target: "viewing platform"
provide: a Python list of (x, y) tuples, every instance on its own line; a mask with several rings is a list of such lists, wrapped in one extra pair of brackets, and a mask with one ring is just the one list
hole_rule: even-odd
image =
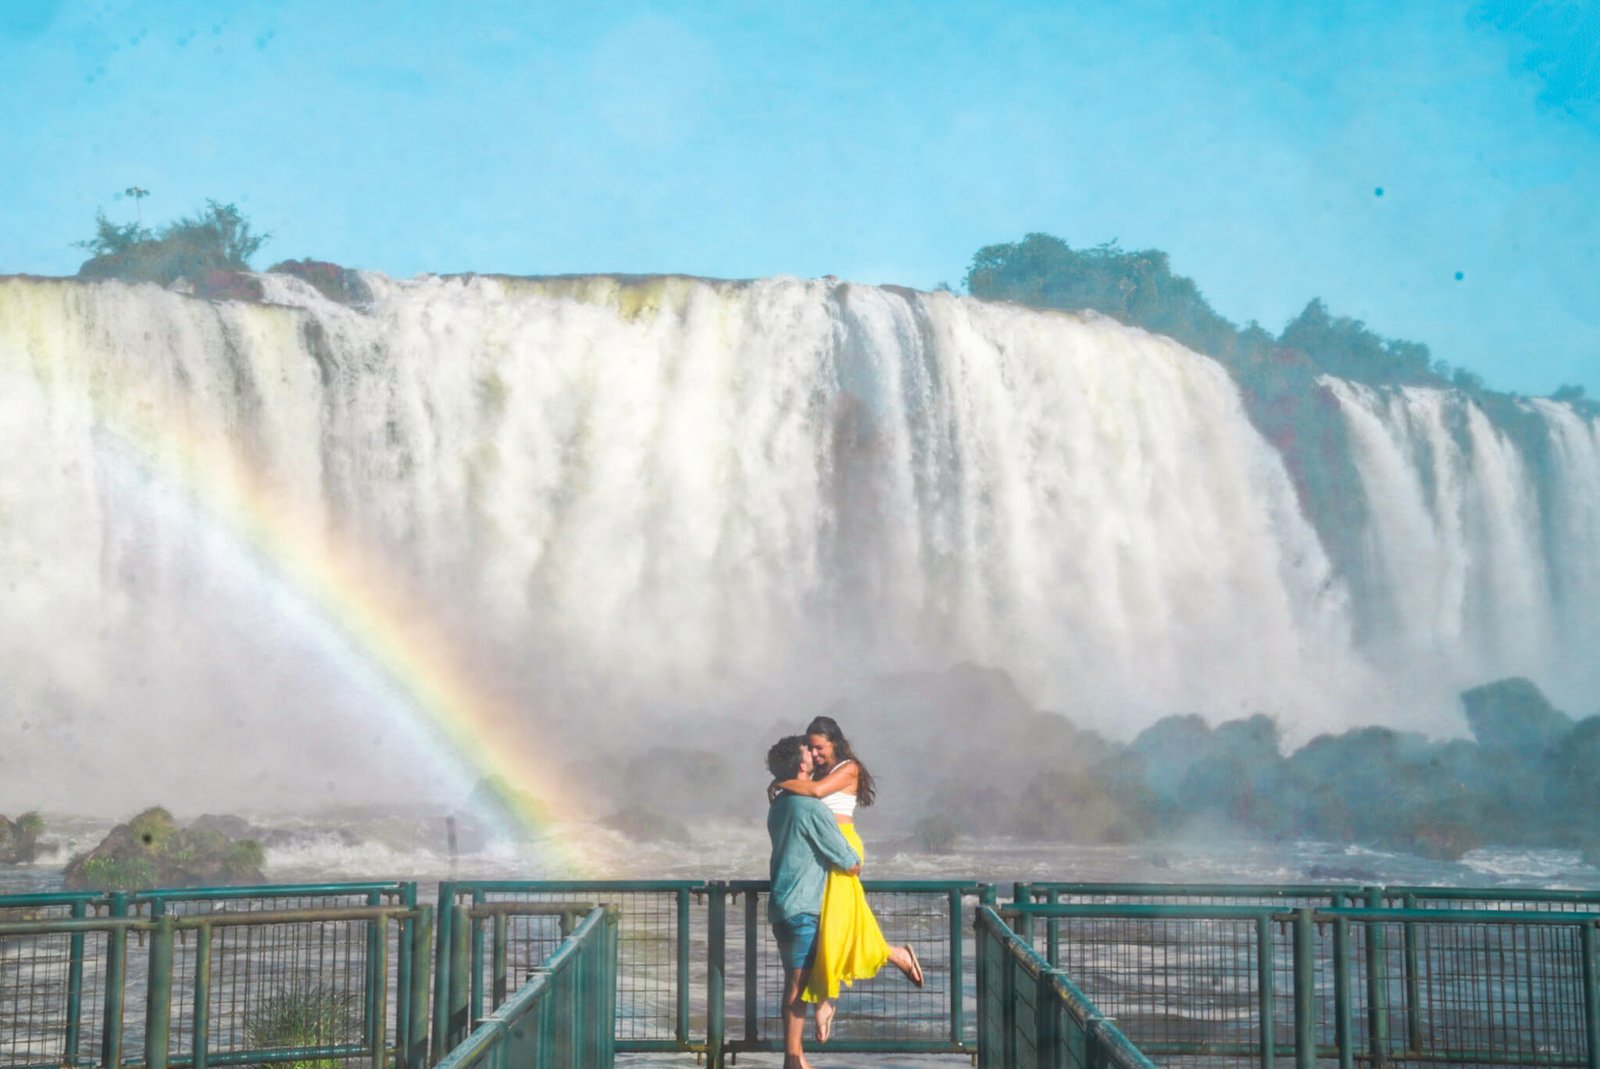
[[(239, 1065), (350, 1069), (604, 1069), (618, 1063), (723, 1067), (743, 1055), (781, 1051), (778, 1009), (783, 979), (760, 881), (494, 881), (301, 885), (0, 896), (0, 1069), (194, 1069)], [(820, 1064), (848, 1060), (1052, 1069), (1075, 1067), (1600, 1066), (1600, 892), (1357, 886), (1239, 886), (867, 881), (868, 896), (888, 940), (915, 947), (928, 981), (918, 990), (890, 971), (844, 992), (830, 1043), (807, 1048)]]

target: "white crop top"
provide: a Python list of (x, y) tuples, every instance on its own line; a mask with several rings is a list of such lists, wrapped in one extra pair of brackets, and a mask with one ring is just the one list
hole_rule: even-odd
[[(852, 819), (857, 803), (856, 793), (840, 791), (820, 797), (820, 801), (837, 817)], [(851, 762), (847, 759), (840, 762), (838, 767)]]

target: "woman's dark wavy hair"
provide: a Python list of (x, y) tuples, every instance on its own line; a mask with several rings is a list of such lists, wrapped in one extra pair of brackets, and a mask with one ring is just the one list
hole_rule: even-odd
[(872, 805), (875, 797), (875, 788), (873, 778), (862, 761), (856, 754), (835, 720), (827, 716), (817, 716), (807, 725), (806, 736), (820, 735), (828, 739), (833, 745), (836, 762), (848, 759), (855, 761), (858, 771), (857, 804), (864, 807)]

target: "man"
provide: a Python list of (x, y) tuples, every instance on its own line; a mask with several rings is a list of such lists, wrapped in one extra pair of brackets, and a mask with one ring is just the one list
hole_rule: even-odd
[[(806, 1007), (800, 996), (813, 951), (826, 877), (830, 867), (858, 875), (861, 860), (846, 840), (829, 810), (818, 799), (780, 792), (770, 805), (767, 823), (771, 843), (769, 917), (787, 978), (781, 1011), (784, 1029), (784, 1069), (812, 1069), (802, 1049)], [(804, 736), (787, 736), (772, 746), (767, 755), (767, 768), (776, 781), (810, 776), (814, 761)]]

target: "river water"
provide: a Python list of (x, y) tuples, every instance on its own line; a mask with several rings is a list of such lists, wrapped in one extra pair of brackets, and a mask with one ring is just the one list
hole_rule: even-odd
[[(1022, 880), (1189, 883), (1344, 883), (1497, 887), (1600, 888), (1600, 870), (1573, 851), (1498, 846), (1474, 850), (1451, 862), (1345, 844), (1313, 841), (1262, 842), (1227, 836), (1117, 845), (1088, 845), (996, 837), (959, 839), (948, 852), (929, 852), (914, 839), (878, 832), (867, 821), (862, 824), (868, 855), (866, 878), (929, 879), (969, 878), (994, 884)], [(755, 813), (749, 822), (721, 821), (688, 828), (686, 841), (638, 841), (601, 824), (566, 823), (524, 842), (482, 841), (463, 823), (452, 858), (444, 817), (399, 816), (256, 818), (255, 829), (266, 847), (265, 875), (271, 883), (405, 878), (425, 883), (454, 878), (541, 879), (746, 879), (766, 876), (767, 840)], [(56, 889), (69, 856), (94, 846), (111, 824), (102, 819), (48, 815), (43, 856), (32, 865), (0, 866), (0, 891)]]

